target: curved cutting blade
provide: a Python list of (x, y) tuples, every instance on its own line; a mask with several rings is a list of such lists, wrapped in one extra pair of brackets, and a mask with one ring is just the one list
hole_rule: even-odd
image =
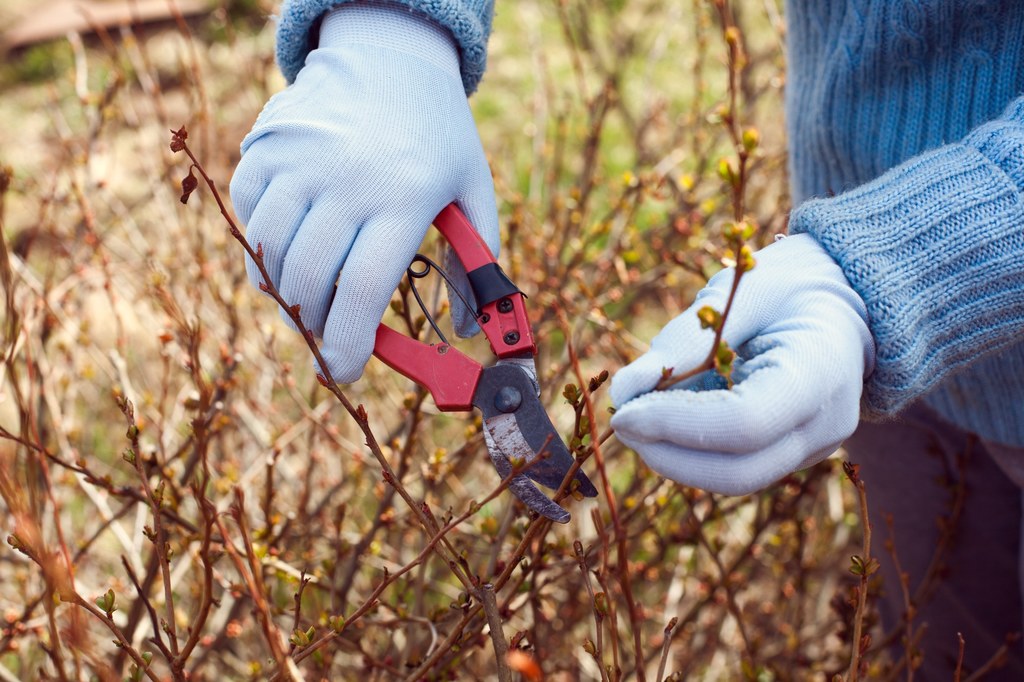
[[(515, 424), (515, 417), (510, 414), (504, 414), (484, 420), (484, 436), (489, 456), (500, 476), (504, 479), (512, 473), (512, 461), (528, 462), (535, 454), (523, 439)], [(509, 489), (531, 509), (539, 514), (559, 523), (567, 523), (570, 519), (570, 513), (549, 498), (523, 474), (518, 474), (509, 482)]]
[[(488, 449), (494, 461), (496, 456), (511, 464), (517, 462), (529, 464), (522, 475), (550, 488), (557, 489), (574, 463), (573, 457), (552, 424), (538, 397), (538, 391), (532, 359), (500, 360), (495, 366), (484, 368), (472, 402), (483, 412), (485, 432), (489, 438)], [(597, 490), (582, 471), (576, 471), (577, 491), (588, 497), (597, 496)]]

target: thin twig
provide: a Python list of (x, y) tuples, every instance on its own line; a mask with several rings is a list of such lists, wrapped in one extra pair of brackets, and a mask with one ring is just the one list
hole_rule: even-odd
[(507, 660), (508, 650), (508, 645), (503, 632), (502, 623), (496, 601), (494, 587), (491, 583), (486, 583), (479, 589), (479, 595), (489, 627), (492, 644), (494, 651), (499, 682), (512, 682), (512, 674)]
[(958, 650), (957, 661), (954, 673), (953, 682), (961, 682), (961, 675), (962, 677), (965, 649), (965, 640), (961, 632), (957, 632)]
[(661, 650), (661, 655), (659, 663), (658, 672), (655, 679), (659, 681), (664, 679), (664, 675), (671, 647), (672, 635), (678, 622), (678, 617), (673, 617), (668, 623), (664, 630), (664, 637)]
[(964, 682), (979, 682), (984, 679), (991, 672), (1004, 666), (1012, 646), (1016, 646), (1020, 639), (1020, 633), (1012, 633), (1007, 635), (1004, 642), (985, 663), (972, 673)]
[(870, 644), (870, 636), (862, 634), (864, 621), (867, 610), (867, 599), (869, 578), (877, 568), (877, 561), (871, 558), (871, 525), (868, 513), (865, 485), (859, 474), (859, 466), (844, 461), (844, 471), (856, 488), (862, 525), (862, 555), (857, 562), (860, 580), (857, 590), (857, 600), (853, 623), (852, 653), (846, 682), (855, 682), (859, 679), (862, 656)]
[(602, 454), (596, 416), (592, 401), (588, 384), (583, 374), (575, 348), (571, 340), (571, 333), (568, 321), (562, 308), (558, 307), (556, 312), (566, 338), (566, 347), (582, 392), (588, 418), (593, 458), (599, 471), (603, 489), (614, 529), (617, 548), (617, 577), (625, 600), (634, 640), (635, 676), (641, 682), (645, 681), (642, 640), (642, 614), (633, 596), (626, 531), (619, 516), (616, 499), (610, 483)]

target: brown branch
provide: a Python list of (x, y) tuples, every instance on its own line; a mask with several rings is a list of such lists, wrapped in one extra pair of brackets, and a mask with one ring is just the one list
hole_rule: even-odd
[(600, 438), (597, 428), (596, 418), (588, 383), (583, 374), (576, 351), (571, 339), (571, 329), (562, 307), (557, 307), (556, 313), (561, 324), (565, 339), (568, 354), (580, 385), (589, 423), (593, 458), (599, 472), (606, 501), (613, 524), (617, 546), (617, 573), (620, 587), (627, 606), (634, 642), (634, 654), (636, 665), (634, 673), (640, 682), (645, 681), (642, 641), (642, 615), (633, 595), (625, 530), (619, 517), (615, 495), (612, 489), (601, 451)]
[(486, 583), (480, 587), (478, 595), (489, 626), (492, 644), (494, 651), (499, 682), (512, 682), (512, 674), (507, 660), (508, 652), (508, 645), (503, 632), (501, 617), (498, 611), (493, 584)]
[(861, 580), (857, 589), (857, 601), (854, 614), (851, 658), (846, 682), (857, 682), (860, 676), (861, 658), (870, 646), (870, 636), (862, 634), (865, 615), (866, 617), (868, 585), (870, 577), (877, 569), (877, 561), (871, 558), (871, 525), (868, 513), (866, 493), (864, 481), (860, 478), (858, 465), (844, 462), (843, 466), (847, 476), (856, 488), (863, 531), (862, 546), (862, 553), (860, 557), (854, 557), (854, 565)]

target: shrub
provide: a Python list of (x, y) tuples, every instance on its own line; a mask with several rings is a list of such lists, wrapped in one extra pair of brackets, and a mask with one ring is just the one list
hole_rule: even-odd
[[(0, 422), (0, 486), (10, 536), (0, 566), (6, 624), (0, 636), (0, 665), (5, 677), (61, 679), (351, 679), (472, 679), (512, 674), (557, 679), (810, 679), (847, 671), (860, 632), (873, 624), (868, 595), (870, 552), (858, 550), (853, 486), (845, 487), (831, 462), (791, 476), (758, 495), (726, 499), (656, 477), (608, 431), (606, 375), (636, 357), (659, 326), (683, 310), (709, 275), (784, 229), (787, 206), (781, 125), (782, 27), (773, 5), (651, 0), (594, 3), (535, 0), (500, 5), (487, 78), (473, 102), (499, 194), (505, 269), (531, 298), (544, 403), (601, 494), (595, 501), (565, 500), (574, 520), (565, 527), (532, 517), (499, 486), (474, 415), (438, 413), (423, 390), (374, 361), (358, 385), (324, 388), (312, 371), (310, 349), (279, 322), (273, 301), (248, 287), (239, 244), (203, 175), (225, 188), (241, 139), (267, 96), (282, 85), (271, 63), (271, 28), (254, 33), (211, 16), (198, 40), (184, 24), (169, 34), (132, 27), (90, 49), (73, 41), (74, 64), (47, 85), (9, 84), (2, 146), (19, 150), (0, 186), (5, 349)], [(426, 338), (422, 315), (403, 288), (395, 295), (395, 323)], [(182, 139), (200, 166), (167, 149), (170, 129)], [(179, 181), (188, 174), (198, 186), (183, 205)], [(853, 551), (861, 552), (859, 576), (845, 571)], [(466, 353), (486, 357), (483, 341), (465, 342)], [(443, 315), (439, 287), (431, 303)]]

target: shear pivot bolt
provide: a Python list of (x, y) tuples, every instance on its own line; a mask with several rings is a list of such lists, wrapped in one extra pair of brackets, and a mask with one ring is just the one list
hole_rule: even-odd
[(503, 340), (506, 345), (513, 345), (519, 341), (520, 337), (519, 333), (516, 331), (512, 331), (504, 334)]
[(495, 408), (504, 413), (509, 413), (513, 412), (520, 406), (522, 399), (521, 393), (515, 388), (510, 386), (506, 386), (501, 389), (495, 394), (494, 403)]

